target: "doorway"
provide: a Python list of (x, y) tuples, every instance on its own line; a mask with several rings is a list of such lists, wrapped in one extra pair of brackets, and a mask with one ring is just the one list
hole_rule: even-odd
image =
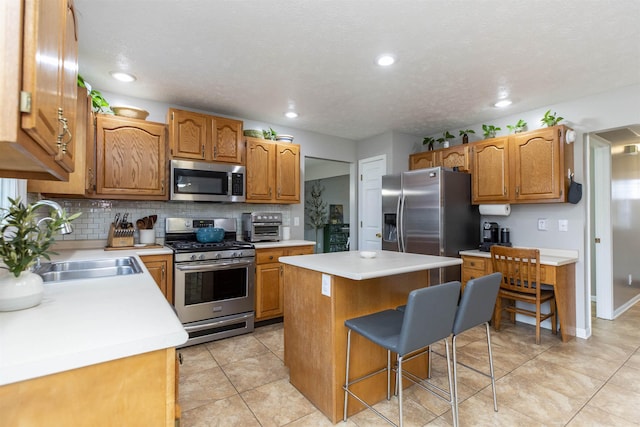
[(631, 125), (625, 127), (594, 132), (589, 135), (590, 202), (589, 207), (589, 261), (590, 295), (596, 297), (596, 317), (613, 320), (640, 299), (640, 270), (635, 259), (631, 254), (637, 254), (639, 249), (640, 203), (640, 125)]
[[(316, 242), (315, 253), (344, 251), (354, 249), (355, 228), (356, 220), (355, 168), (353, 164), (348, 162), (310, 157), (305, 157), (304, 196), (305, 203), (304, 210), (304, 239)], [(315, 189), (315, 195), (311, 194)]]

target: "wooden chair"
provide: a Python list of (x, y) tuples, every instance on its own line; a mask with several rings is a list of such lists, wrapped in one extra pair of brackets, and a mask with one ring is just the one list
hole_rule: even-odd
[[(551, 318), (552, 332), (556, 335), (556, 305), (553, 287), (541, 285), (540, 280), (540, 258), (539, 249), (513, 248), (496, 245), (491, 247), (492, 270), (503, 274), (494, 312), (494, 327), (497, 332), (500, 328), (500, 322), (503, 308), (511, 314), (511, 320), (515, 323), (515, 313), (536, 317), (536, 344), (540, 344), (540, 333), (541, 321)], [(535, 311), (516, 306), (517, 301), (528, 303), (535, 305)], [(548, 301), (550, 309), (548, 313), (541, 313), (541, 304)], [(512, 300), (514, 305), (507, 305), (503, 307), (502, 299)]]

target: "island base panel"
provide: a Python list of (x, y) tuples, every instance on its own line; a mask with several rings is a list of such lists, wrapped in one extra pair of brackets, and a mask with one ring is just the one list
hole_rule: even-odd
[[(342, 388), (345, 378), (347, 329), (344, 325), (345, 320), (405, 304), (410, 291), (428, 285), (428, 270), (360, 281), (332, 276), (331, 296), (322, 295), (322, 273), (285, 264), (285, 314), (284, 318), (285, 364), (290, 368), (290, 382), (335, 424), (343, 418), (344, 392)], [(352, 378), (374, 371), (386, 365), (386, 351), (357, 334), (352, 334), (351, 363), (350, 374)], [(386, 398), (386, 374), (381, 374), (355, 385), (351, 388), (368, 402), (374, 403)], [(423, 377), (427, 375), (426, 355), (406, 363), (405, 368)], [(349, 416), (362, 410), (364, 406), (351, 397), (349, 403)], [(392, 374), (392, 392), (395, 380)], [(405, 380), (405, 386), (411, 386), (409, 382)]]
[(173, 426), (175, 422), (175, 349), (171, 348), (142, 354), (11, 384), (0, 387), (0, 411), (3, 425), (30, 425), (39, 426), (52, 425), (85, 426), (97, 427), (102, 426), (125, 425), (135, 420), (144, 421), (144, 425), (163, 426)]

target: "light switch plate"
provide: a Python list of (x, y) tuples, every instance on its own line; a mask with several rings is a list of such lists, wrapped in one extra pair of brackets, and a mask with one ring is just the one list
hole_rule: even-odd
[(564, 219), (560, 219), (559, 221), (558, 219), (558, 231), (563, 232), (568, 232), (568, 220)]
[(300, 224), (300, 218), (298, 217), (294, 217), (294, 226), (299, 226)]
[(322, 287), (321, 294), (330, 297), (331, 295), (331, 276), (326, 274), (322, 274)]

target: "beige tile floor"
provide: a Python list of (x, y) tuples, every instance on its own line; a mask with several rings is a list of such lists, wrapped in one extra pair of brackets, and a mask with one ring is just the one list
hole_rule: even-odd
[[(502, 331), (492, 333), (499, 411), (493, 412), (490, 383), (488, 379), (464, 367), (459, 368), (460, 426), (640, 426), (640, 303), (636, 305), (613, 322), (593, 318), (593, 335), (589, 340), (576, 339), (564, 344), (549, 332), (544, 330), (541, 345), (535, 345), (534, 328), (528, 325), (505, 322)], [(282, 323), (258, 328), (254, 333), (181, 349), (184, 361), (180, 374), (180, 401), (182, 408), (181, 427), (212, 426), (290, 426), (330, 426), (331, 422), (288, 382), (288, 369), (283, 365), (283, 332)], [(405, 395), (405, 426), (451, 426), (452, 422), (450, 406), (415, 386), (408, 389)], [(484, 332), (476, 327), (458, 338), (459, 360), (481, 369), (486, 367)], [(337, 425), (354, 426), (381, 426), (388, 425), (369, 411), (364, 411)], [(445, 360), (434, 356), (433, 365), (433, 382), (446, 384)], [(375, 406), (393, 419), (397, 414), (397, 400), (393, 399), (381, 402)]]

